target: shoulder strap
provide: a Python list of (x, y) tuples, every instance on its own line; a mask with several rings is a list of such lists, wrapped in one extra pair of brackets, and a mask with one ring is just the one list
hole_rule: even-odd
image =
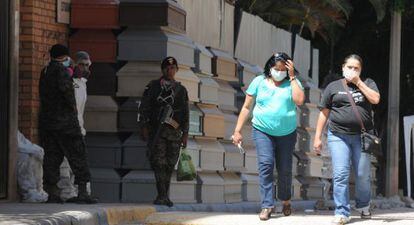
[(356, 107), (354, 100), (349, 92), (349, 90), (346, 83), (345, 79), (342, 79), (341, 82), (345, 90), (349, 100), (352, 106), (353, 111), (355, 115), (358, 119), (360, 123), (361, 129), (362, 131), (366, 131), (365, 127), (361, 118), (361, 116)]

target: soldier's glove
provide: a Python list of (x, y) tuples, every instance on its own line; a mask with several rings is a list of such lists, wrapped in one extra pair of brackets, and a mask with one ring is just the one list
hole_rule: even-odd
[(188, 133), (183, 133), (181, 140), (182, 148), (186, 148), (187, 147)]
[(143, 127), (142, 129), (141, 127), (141, 136), (144, 141), (148, 141), (149, 137), (149, 131), (147, 127)]

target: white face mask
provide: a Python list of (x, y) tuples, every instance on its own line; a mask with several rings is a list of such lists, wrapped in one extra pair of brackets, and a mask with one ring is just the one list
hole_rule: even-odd
[(278, 81), (282, 81), (285, 77), (286, 79), (287, 73), (287, 71), (277, 71), (276, 69), (272, 68), (271, 67), (270, 73), (271, 71), (271, 75), (274, 80), (280, 82)]
[(360, 72), (356, 71), (353, 70), (345, 67), (343, 69), (343, 76), (346, 80), (350, 81), (351, 80), (355, 77), (360, 75)]

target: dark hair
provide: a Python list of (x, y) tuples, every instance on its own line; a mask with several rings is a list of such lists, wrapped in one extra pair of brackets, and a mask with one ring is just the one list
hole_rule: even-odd
[(54, 59), (57, 58), (64, 56), (68, 56), (69, 55), (69, 51), (67, 47), (61, 44), (56, 44), (52, 46), (49, 52), (50, 53), (50, 57)]
[(264, 73), (266, 77), (271, 77), (270, 70), (271, 68), (275, 66), (278, 61), (284, 61), (291, 60), (291, 59), (286, 53), (282, 52), (278, 52), (278, 53), (272, 55), (267, 61), (264, 68)]
[(352, 55), (348, 55), (344, 60), (344, 63), (342, 64), (346, 64), (349, 59), (353, 59), (358, 60), (362, 68), (363, 64), (363, 61), (361, 57), (359, 55), (355, 54), (350, 54)]

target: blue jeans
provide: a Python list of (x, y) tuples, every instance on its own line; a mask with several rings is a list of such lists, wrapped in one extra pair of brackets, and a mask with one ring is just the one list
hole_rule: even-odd
[(261, 203), (262, 208), (274, 208), (274, 189), (273, 184), (274, 178), (273, 174), (275, 163), (276, 161), (276, 167), (278, 175), (277, 182), (278, 199), (283, 201), (290, 200), (291, 196), (292, 174), (292, 156), (296, 141), (296, 131), (293, 132), (285, 136), (272, 136), (253, 128), (252, 136), (256, 147), (259, 176)]
[(339, 215), (350, 216), (349, 181), (351, 166), (351, 161), (354, 168), (355, 182), (355, 192), (356, 208), (362, 208), (369, 205), (371, 196), (371, 172), (370, 168), (371, 164), (369, 154), (361, 152), (361, 143), (360, 134), (355, 135), (351, 135), (336, 133), (334, 133), (328, 130), (328, 136), (327, 143), (331, 153), (333, 170), (333, 192), (335, 204), (336, 206), (335, 215)]

